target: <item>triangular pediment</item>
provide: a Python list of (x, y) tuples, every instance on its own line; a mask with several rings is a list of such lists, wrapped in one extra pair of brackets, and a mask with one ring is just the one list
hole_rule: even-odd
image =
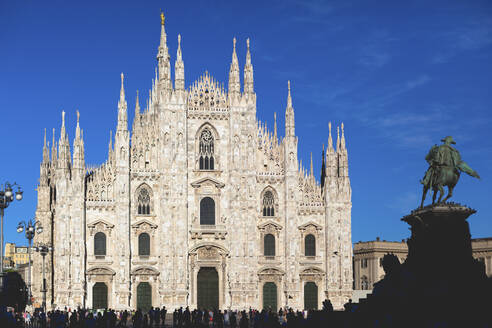
[(257, 271), (258, 276), (259, 275), (284, 275), (285, 273), (283, 270), (275, 267), (264, 267)]
[(301, 274), (304, 275), (320, 274), (324, 274), (324, 271), (322, 269), (315, 267), (308, 267), (301, 271)]
[(204, 178), (203, 178), (191, 183), (191, 186), (195, 188), (199, 188), (206, 185), (212, 185), (220, 189), (224, 187), (225, 185), (225, 184), (215, 179), (208, 177)]
[(114, 226), (114, 224), (112, 224), (104, 220), (100, 219), (97, 220), (93, 222), (88, 224), (89, 229), (90, 228), (93, 228), (100, 224), (104, 225), (108, 228), (113, 228)]
[(259, 225), (258, 226), (258, 227), (260, 230), (268, 228), (269, 226), (272, 227), (277, 230), (281, 230), (282, 228), (282, 226), (274, 221), (270, 220), (268, 221), (263, 223)]
[(110, 268), (106, 267), (96, 267), (89, 269), (87, 272), (88, 275), (115, 275), (116, 273), (115, 271)]
[(305, 230), (311, 226), (315, 228), (317, 230), (321, 230), (322, 228), (322, 226), (313, 221), (310, 221), (304, 224), (299, 226), (298, 228), (301, 230)]
[(149, 220), (147, 219), (142, 219), (137, 222), (131, 225), (132, 228), (137, 228), (143, 225), (147, 225), (154, 229), (158, 226)]
[(131, 275), (159, 275), (160, 273), (159, 271), (152, 267), (148, 266), (142, 266), (138, 267), (133, 270), (132, 269)]

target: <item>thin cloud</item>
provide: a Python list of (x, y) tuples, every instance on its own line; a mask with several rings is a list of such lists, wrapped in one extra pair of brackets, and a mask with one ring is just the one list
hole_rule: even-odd
[(371, 32), (367, 39), (363, 44), (360, 50), (359, 61), (360, 64), (368, 68), (374, 68), (378, 69), (384, 66), (391, 60), (392, 56), (390, 52), (390, 47), (393, 42), (397, 40), (397, 39), (391, 36), (387, 30), (376, 30)]
[(407, 213), (409, 209), (411, 209), (415, 208), (418, 203), (419, 197), (416, 192), (406, 192), (403, 194), (395, 197), (393, 200), (386, 203), (388, 208), (395, 210), (397, 210), (401, 213)]
[(490, 20), (481, 23), (475, 22), (465, 27), (458, 28), (436, 35), (437, 41), (443, 42), (446, 50), (436, 53), (432, 59), (433, 63), (438, 64), (447, 63), (462, 52), (471, 51), (477, 51), (489, 46), (492, 45), (492, 24)]

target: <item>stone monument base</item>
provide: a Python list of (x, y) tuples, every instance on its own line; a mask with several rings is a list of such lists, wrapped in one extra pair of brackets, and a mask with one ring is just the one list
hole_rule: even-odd
[(472, 258), (471, 238), (467, 218), (476, 211), (463, 205), (452, 203), (440, 203), (415, 210), (401, 219), (411, 226), (411, 236), (408, 240), (408, 257), (402, 265), (395, 256), (386, 256), (382, 263), (387, 274), (384, 279), (375, 284), (371, 297), (358, 308), (354, 317), (360, 326), (370, 326), (377, 323), (385, 327), (485, 327), (492, 326), (492, 280), (487, 278), (484, 264)]

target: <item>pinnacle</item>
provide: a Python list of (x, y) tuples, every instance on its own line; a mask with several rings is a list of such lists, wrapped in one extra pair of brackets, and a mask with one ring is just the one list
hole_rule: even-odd
[(292, 108), (292, 102), (291, 91), (290, 80), (288, 80), (288, 91), (287, 106), (288, 108)]

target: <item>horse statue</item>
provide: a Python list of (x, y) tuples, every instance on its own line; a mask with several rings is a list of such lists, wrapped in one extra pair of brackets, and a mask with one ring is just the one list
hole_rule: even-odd
[[(429, 163), (429, 167), (423, 179), (420, 181), (423, 185), (423, 193), (420, 207), (423, 207), (427, 192), (431, 187), (433, 190), (433, 195), (432, 204), (435, 204), (437, 193), (439, 191), (438, 203), (445, 202), (453, 195), (453, 190), (459, 179), (461, 172), (464, 172), (473, 177), (480, 179), (478, 173), (461, 160), (459, 152), (450, 145), (452, 144), (456, 144), (451, 136), (448, 136), (441, 140), (441, 141), (445, 143), (439, 146), (435, 145), (431, 148), (425, 159)], [(448, 186), (448, 194), (443, 200), (444, 190), (444, 186)]]

